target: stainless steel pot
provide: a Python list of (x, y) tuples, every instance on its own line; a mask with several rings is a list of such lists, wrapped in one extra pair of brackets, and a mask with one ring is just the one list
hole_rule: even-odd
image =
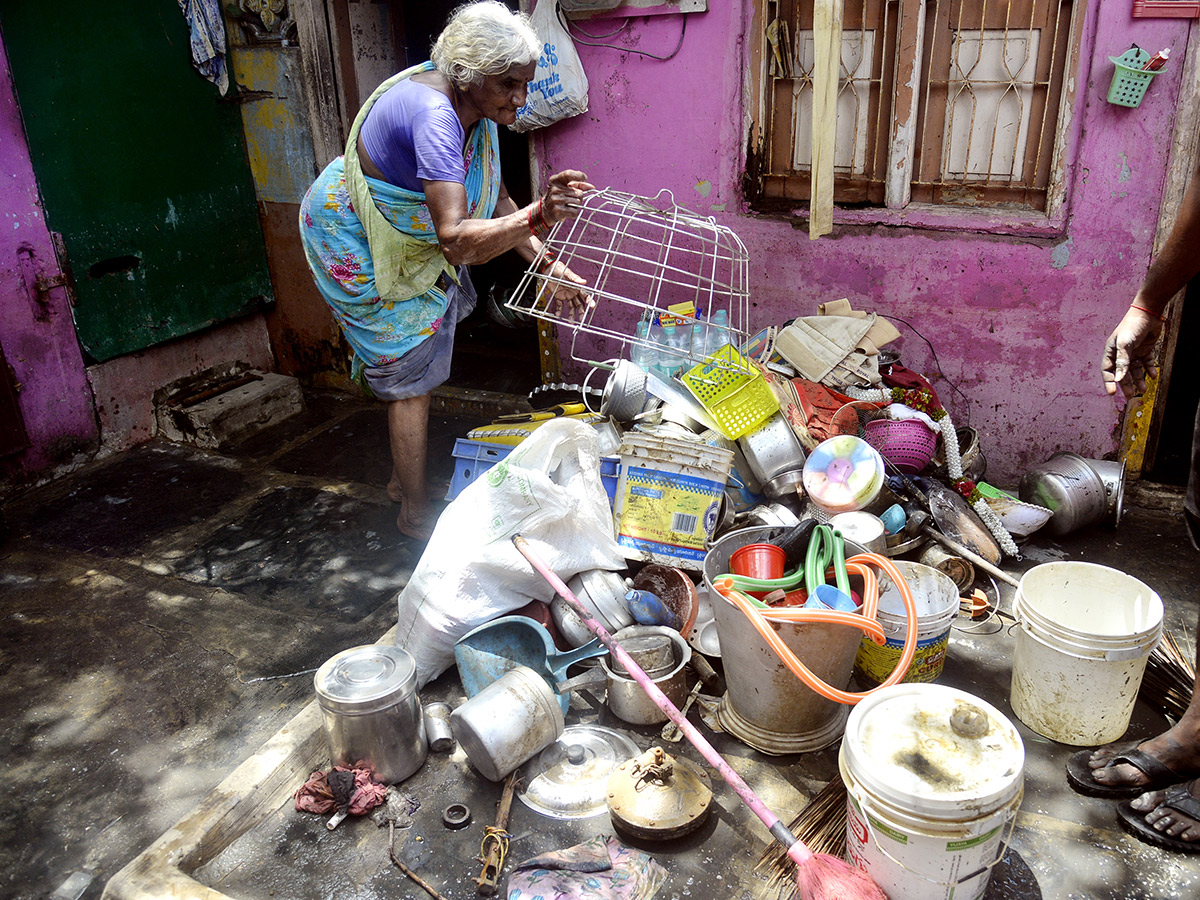
[[(570, 589), (598, 622), (611, 634), (635, 621), (624, 600), (628, 588), (622, 574), (598, 569), (585, 571), (574, 576), (567, 582)], [(568, 603), (557, 594), (550, 603), (550, 614), (563, 637), (573, 646), (582, 646), (594, 637)]]
[(773, 500), (780, 500), (803, 497), (803, 468), (786, 471), (775, 476), (763, 485), (763, 494)]
[[(673, 629), (662, 626), (631, 626), (612, 634), (618, 644), (628, 641), (634, 642), (652, 636), (661, 636), (668, 640), (674, 661), (674, 666), (665, 666), (650, 675), (656, 686), (678, 707), (685, 702), (687, 693), (686, 680), (686, 668), (691, 656), (691, 648), (682, 635)], [(668, 721), (668, 716), (647, 695), (642, 687), (629, 675), (618, 671), (611, 657), (600, 657), (600, 664), (607, 679), (607, 705), (617, 717), (632, 724), (653, 724)]]
[(835, 515), (830, 518), (829, 524), (840, 532), (845, 539), (860, 545), (872, 553), (883, 554), (887, 547), (887, 534), (885, 526), (879, 517), (865, 511), (853, 511)]
[(502, 781), (510, 773), (554, 742), (563, 732), (565, 724), (557, 694), (540, 674), (524, 665), (510, 670), (454, 710), (450, 719), (452, 733), (473, 766), (490, 781)]
[(390, 784), (404, 780), (418, 770), (426, 759), (428, 748), (422, 713), (416, 687), (415, 662), (408, 652), (396, 646), (374, 644), (347, 649), (337, 654), (319, 668), (313, 680), (329, 743), (332, 764), (336, 766), (357, 767), (364, 764), (378, 781)]
[(760, 428), (740, 438), (738, 442), (749, 468), (756, 478), (766, 487), (774, 479), (787, 473), (803, 470), (805, 455), (800, 442), (787, 419), (781, 413), (776, 413)]
[(771, 503), (752, 508), (745, 515), (745, 526), (778, 527), (790, 527), (799, 523), (800, 519), (790, 508), (778, 503)]
[(1055, 454), (1046, 462), (1027, 472), (1020, 481), (1019, 496), (1022, 501), (1053, 510), (1053, 515), (1044, 528), (1050, 534), (1063, 535), (1085, 526), (1099, 522), (1105, 517), (1108, 501), (1104, 482), (1084, 458), (1077, 454), (1063, 451)]
[(1123, 512), (1123, 503), (1125, 484), (1126, 464), (1124, 460), (1114, 461), (1090, 459), (1084, 460), (1096, 473), (1100, 477), (1106, 491), (1106, 518), (1114, 527), (1118, 525)]

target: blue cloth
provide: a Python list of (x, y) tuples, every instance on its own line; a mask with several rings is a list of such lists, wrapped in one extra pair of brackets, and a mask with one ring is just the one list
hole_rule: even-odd
[(466, 136), (449, 98), (438, 90), (408, 78), (391, 87), (374, 103), (360, 129), (360, 140), (369, 157), (389, 183), (417, 192), (423, 191), (422, 180), (464, 183), (465, 170), (462, 150)]
[(207, 79), (218, 87), (222, 96), (228, 92), (228, 76), (226, 60), (226, 35), (219, 0), (177, 0), (188, 24), (191, 53), (194, 67)]
[(368, 366), (363, 369), (364, 380), (374, 396), (380, 400), (389, 401), (421, 396), (429, 393), (448, 379), (451, 369), (453, 343), (457, 324), (472, 312), (478, 300), (466, 266), (459, 267), (460, 285), (451, 284), (447, 290), (448, 304), (436, 332), (395, 362), (376, 367)]

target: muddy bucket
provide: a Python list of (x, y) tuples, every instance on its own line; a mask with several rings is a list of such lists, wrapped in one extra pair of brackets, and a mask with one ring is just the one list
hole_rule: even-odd
[[(938, 569), (921, 564), (898, 560), (893, 562), (904, 578), (912, 594), (917, 611), (917, 650), (901, 683), (933, 682), (942, 674), (951, 627), (959, 607), (958, 589), (952, 578)], [(894, 585), (881, 583), (878, 618), (887, 636), (887, 643), (880, 647), (866, 637), (862, 639), (856, 657), (856, 672), (870, 685), (881, 685), (897, 666), (903, 652), (907, 621), (905, 607)]]
[(1157, 593), (1140, 581), (1120, 571), (1092, 563), (1065, 561), (1038, 565), (1023, 574), (1014, 601), (1014, 614), (1019, 621), (1012, 667), (1011, 704), (1019, 719), (1037, 733), (1070, 746), (1093, 746), (1116, 741), (1126, 732), (1148, 659), (1162, 634), (1163, 604)]
[[(751, 527), (729, 533), (713, 544), (703, 563), (703, 575), (712, 602), (727, 688), (717, 711), (720, 726), (748, 745), (767, 754), (779, 755), (823, 749), (840, 738), (850, 707), (821, 696), (794, 676), (743, 613), (713, 588), (712, 580), (730, 571), (730, 555), (745, 545), (772, 541), (789, 529), (784, 527)], [(805, 665), (830, 685), (844, 689), (848, 686), (862, 632), (842, 625), (778, 623), (775, 627), (780, 638)], [(846, 556), (863, 552), (861, 548), (846, 541)]]
[(850, 716), (839, 756), (839, 768), (847, 789), (846, 859), (868, 873), (890, 900), (963, 900), (985, 896), (992, 867), (1003, 858), (1023, 796), (1025, 754), (1022, 740), (1013, 724), (995, 708), (969, 693), (933, 684), (899, 684), (879, 691), (858, 704)]

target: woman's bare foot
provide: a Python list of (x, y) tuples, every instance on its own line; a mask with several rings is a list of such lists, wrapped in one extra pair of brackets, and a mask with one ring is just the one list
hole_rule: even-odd
[[(1149, 755), (1178, 775), (1180, 781), (1200, 775), (1200, 735), (1183, 720), (1164, 733), (1139, 744), (1137, 749)], [(1092, 778), (1099, 784), (1111, 787), (1146, 785), (1152, 780), (1146, 773), (1134, 766), (1123, 762), (1114, 764), (1112, 759), (1121, 754), (1121, 748), (1107, 747), (1096, 750), (1087, 762), (1092, 772)]]
[(429, 541), (439, 516), (434, 510), (426, 508), (421, 514), (413, 515), (408, 503), (401, 499), (401, 511), (396, 521), (396, 527), (402, 534), (420, 541)]
[(389, 500), (394, 503), (402, 503), (404, 498), (403, 491), (398, 480), (393, 475), (386, 487), (386, 492)]

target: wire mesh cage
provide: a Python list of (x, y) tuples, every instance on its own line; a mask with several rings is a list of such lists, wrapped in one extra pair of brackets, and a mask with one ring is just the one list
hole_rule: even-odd
[[(713, 347), (730, 343), (740, 347), (748, 334), (748, 253), (733, 231), (675, 204), (673, 194), (664, 190), (652, 199), (605, 188), (585, 195), (576, 218), (557, 223), (546, 238), (543, 249), (505, 305), (516, 313), (558, 324), (570, 334), (570, 355), (575, 360), (591, 364), (596, 354), (596, 342), (579, 340), (588, 334), (610, 348), (607, 355), (632, 358), (640, 347), (649, 353), (663, 350), (648, 328), (655, 321), (685, 324), (690, 330), (697, 323), (710, 332), (705, 341), (683, 340), (671, 349), (681, 369), (704, 361)], [(592, 302), (577, 320), (555, 301), (558, 288), (576, 286), (561, 276), (561, 269), (541, 271), (547, 258), (556, 258), (585, 280)], [(702, 316), (690, 319), (677, 311), (690, 303)]]

